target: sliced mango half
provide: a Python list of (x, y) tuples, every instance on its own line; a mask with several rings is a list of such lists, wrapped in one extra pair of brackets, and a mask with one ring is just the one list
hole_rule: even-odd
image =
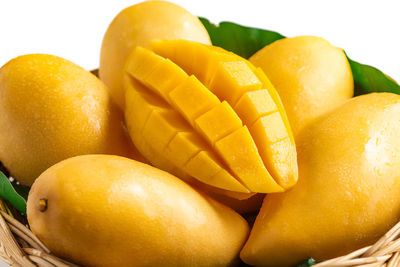
[(297, 170), (296, 149), (290, 127), (279, 96), (263, 72), (244, 59), (223, 49), (190, 41), (177, 40), (153, 42), (151, 50), (139, 47), (134, 50), (128, 59), (125, 68), (126, 109), (125, 114), (130, 136), (137, 147), (151, 163), (178, 176), (192, 177), (201, 183), (242, 197), (256, 193), (266, 193), (281, 192), (293, 186), (297, 180)]

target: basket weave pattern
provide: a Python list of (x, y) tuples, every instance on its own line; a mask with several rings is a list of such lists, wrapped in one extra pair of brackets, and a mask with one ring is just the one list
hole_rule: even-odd
[[(6, 212), (0, 205), (0, 258), (11, 266), (34, 267), (38, 266), (41, 267), (78, 267), (78, 266), (61, 259), (54, 256), (27, 227), (6, 213)], [(337, 267), (371, 267), (384, 266), (389, 267), (400, 266), (400, 221), (378, 241), (374, 245), (366, 247), (341, 257), (316, 264), (315, 267), (324, 267), (328, 266)]]

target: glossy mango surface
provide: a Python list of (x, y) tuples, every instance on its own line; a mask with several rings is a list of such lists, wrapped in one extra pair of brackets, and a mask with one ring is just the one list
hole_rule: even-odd
[(123, 10), (113, 19), (106, 32), (102, 43), (100, 61), (99, 75), (101, 79), (108, 87), (115, 102), (123, 109), (125, 104), (125, 93), (123, 87), (123, 70), (126, 60), (133, 49), (137, 46), (148, 47), (149, 43), (154, 39), (183, 39), (196, 41), (211, 45), (210, 39), (206, 30), (201, 23), (198, 18), (183, 8), (167, 1), (145, 1), (129, 7)]
[(400, 96), (388, 93), (375, 93), (354, 98), (309, 125), (299, 137), (297, 142), (299, 162), (299, 182), (294, 188), (281, 194), (270, 194), (266, 196), (249, 238), (241, 254), (242, 260), (251, 266), (293, 266), (311, 257), (319, 261), (341, 256), (374, 243), (400, 220)]
[(77, 155), (99, 153), (120, 155), (138, 158), (140, 156), (131, 150), (131, 142), (123, 127), (123, 115), (111, 99), (107, 88), (99, 79), (89, 72), (69, 61), (55, 56), (40, 54), (32, 54), (18, 57), (10, 61), (0, 69), (0, 143), (0, 160), (10, 172), (12, 176), (25, 185), (31, 185), (36, 178), (47, 168), (64, 159)]
[(107, 267), (136, 266), (231, 266), (238, 262), (238, 254), (247, 237), (249, 229), (246, 221), (238, 214), (229, 208), (198, 192), (188, 185), (170, 174), (143, 163), (117, 156), (103, 155), (84, 155), (64, 160), (45, 171), (35, 182), (29, 194), (27, 210), (29, 223), (32, 230), (53, 253), (63, 258), (68, 259), (82, 266), (102, 266)]
[(281, 98), (286, 110), (295, 137), (299, 134), (304, 127), (318, 117), (342, 104), (353, 96), (353, 78), (351, 69), (345, 54), (342, 49), (335, 47), (326, 40), (322, 38), (311, 36), (300, 36), (291, 38), (284, 38), (264, 47), (252, 56), (249, 60), (256, 66), (262, 69), (275, 87)]

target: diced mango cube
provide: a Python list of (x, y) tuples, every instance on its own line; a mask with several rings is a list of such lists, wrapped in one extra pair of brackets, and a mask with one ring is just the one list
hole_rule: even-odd
[(255, 68), (254, 73), (262, 83), (263, 84), (263, 88), (266, 88), (277, 106), (285, 125), (289, 135), (290, 139), (294, 142), (294, 138), (293, 135), (287, 115), (279, 95), (267, 76), (266, 75), (262, 70), (261, 68)]
[(261, 68), (256, 68), (254, 71), (254, 73), (257, 77), (262, 83), (263, 84), (263, 88), (267, 89), (272, 98), (277, 105), (279, 109), (283, 109), (283, 105), (278, 93), (277, 92), (275, 88), (269, 79), (266, 75)]
[(215, 143), (215, 148), (233, 172), (240, 180), (243, 184), (253, 192), (265, 193), (280, 192), (284, 190), (275, 181), (271, 176), (265, 167), (254, 142), (246, 126), (244, 126), (222, 139)]
[(229, 134), (238, 129), (242, 126), (242, 122), (230, 105), (225, 101), (218, 105), (195, 120), (195, 127), (210, 143), (212, 145), (217, 141)]
[(142, 83), (146, 78), (147, 76), (157, 68), (158, 64), (162, 63), (165, 59), (156, 54), (150, 50), (149, 50), (139, 46), (135, 48), (135, 49), (129, 57), (126, 63), (125, 67), (125, 71), (133, 77)]
[[(162, 57), (170, 59), (177, 64), (183, 68), (185, 66), (192, 67), (196, 56), (196, 52), (201, 48), (203, 44), (196, 42), (181, 39), (179, 40), (154, 40), (150, 42), (150, 46), (151, 50)], [(183, 54), (182, 51), (186, 51)]]
[(212, 177), (211, 176), (208, 180), (208, 184), (212, 184), (219, 188), (222, 188), (226, 190), (230, 190), (234, 192), (246, 193), (246, 194), (250, 192), (248, 189), (235, 178), (226, 170), (221, 168), (221, 169), (217, 174)]
[(259, 146), (264, 147), (269, 144), (274, 143), (287, 137), (288, 137), (288, 133), (281, 116), (279, 112), (273, 113), (260, 118), (250, 127), (250, 131), (252, 135), (260, 150), (263, 150)]
[(181, 115), (174, 110), (167, 110), (165, 111), (153, 111), (150, 116), (145, 125), (142, 133), (146, 141), (150, 143), (156, 150), (162, 152), (175, 135), (179, 132), (190, 131), (190, 127), (187, 123), (181, 116)]
[(167, 100), (168, 93), (180, 83), (187, 78), (187, 75), (181, 68), (171, 61), (162, 57), (147, 49), (138, 46), (134, 51), (132, 57), (132, 61), (127, 63), (126, 70), (130, 75), (153, 91)]
[(196, 155), (185, 165), (184, 169), (191, 175), (200, 181), (204, 182), (204, 183), (224, 189), (229, 190), (240, 192), (249, 192), (247, 188), (245, 187), (236, 179), (227, 172), (225, 173), (221, 173), (222, 168), (213, 154), (207, 151), (202, 151)]
[(244, 124), (249, 126), (253, 124), (256, 120), (265, 115), (274, 112), (278, 110), (276, 105), (269, 93), (265, 88), (261, 90), (247, 92), (241, 97), (234, 108), (238, 115), (243, 120)]
[(168, 104), (160, 98), (158, 96), (147, 93), (142, 86), (138, 83), (132, 80), (125, 82), (126, 94), (125, 116), (129, 116), (134, 122), (130, 127), (135, 127), (136, 131), (141, 132), (151, 113), (155, 110), (168, 110)]
[(241, 61), (223, 62), (220, 61), (217, 65), (217, 69), (214, 77), (209, 89), (218, 96), (219, 99), (226, 100), (233, 106), (234, 106), (241, 96), (246, 92), (258, 90), (262, 88), (262, 84), (257, 77), (249, 67), (244, 60), (239, 60)]
[(170, 91), (172, 90), (185, 80), (188, 76), (181, 68), (168, 59), (165, 60), (156, 67), (153, 72), (148, 75), (143, 83), (148, 86), (148, 87), (168, 101), (168, 96)]
[(297, 180), (297, 161), (296, 154), (292, 152), (295, 151), (295, 144), (288, 137), (282, 140), (271, 144), (265, 147), (260, 149), (260, 153), (265, 162), (270, 162), (268, 170), (275, 178), (280, 185), (286, 189), (291, 187), (296, 184)]
[(178, 132), (169, 143), (165, 149), (163, 153), (168, 158), (176, 165), (182, 167), (196, 154), (202, 150), (208, 147), (206, 143), (199, 137), (197, 133), (191, 132)]
[[(189, 75), (194, 75), (207, 87), (209, 86), (211, 81), (215, 74), (217, 63), (221, 61), (232, 61), (239, 60), (240, 57), (219, 47), (208, 46), (201, 43), (185, 40), (166, 40), (162, 41), (156, 41), (151, 43), (152, 50), (163, 57), (168, 58), (178, 65)], [(185, 50), (185, 54), (181, 52)]]
[(149, 159), (150, 163), (154, 166), (170, 173), (189, 183), (193, 183), (195, 180), (184, 171), (180, 168), (176, 166), (167, 158), (161, 153), (153, 148), (149, 143), (144, 140), (143, 136), (131, 136), (132, 140), (142, 155), (147, 159)]
[[(209, 59), (210, 58), (207, 63), (208, 63), (206, 69), (207, 70), (206, 74), (202, 80), (201, 80), (206, 87), (212, 89), (212, 86), (215, 78), (218, 74), (219, 69), (220, 65), (224, 62), (234, 62), (241, 59), (237, 56), (237, 55), (224, 52), (215, 49), (211, 49), (214, 51), (209, 51), (208, 52)], [(222, 100), (226, 100), (225, 98), (221, 98), (217, 93), (216, 95)], [(206, 47), (208, 48), (208, 50), (210, 50), (210, 47)]]
[(194, 76), (190, 76), (182, 83), (168, 94), (172, 105), (193, 125), (195, 119), (219, 104), (220, 102), (217, 97), (213, 94)]
[[(171, 60), (178, 56), (182, 54), (182, 50), (178, 51), (177, 47), (174, 45), (165, 45), (165, 44), (167, 40), (151, 40), (149, 44), (150, 49), (158, 55), (165, 58), (171, 59)], [(192, 47), (188, 46), (184, 49), (189, 49), (187, 55), (185, 51), (185, 53), (187, 60), (192, 61), (190, 50), (191, 48)], [(174, 44), (176, 40), (168, 40), (168, 44), (170, 42), (174, 42)], [(181, 65), (181, 62), (175, 62), (176, 64)]]
[(296, 147), (294, 141), (289, 136), (288, 132), (278, 111), (274, 113), (267, 115), (261, 118), (250, 127), (250, 131), (257, 146), (262, 159), (270, 172), (279, 184), (286, 189), (294, 185), (297, 181), (297, 164)]

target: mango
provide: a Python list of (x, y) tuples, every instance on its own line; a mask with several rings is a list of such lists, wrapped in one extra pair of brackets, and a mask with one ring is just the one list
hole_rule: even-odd
[(375, 242), (394, 225), (400, 220), (400, 96), (388, 93), (375, 93), (354, 98), (341, 106), (329, 112), (306, 127), (297, 139), (299, 164), (299, 182), (294, 188), (281, 194), (270, 194), (266, 196), (249, 238), (241, 253), (241, 259), (251, 266), (292, 266), (310, 257), (320, 261), (346, 254)]
[(206, 30), (198, 18), (183, 8), (167, 1), (146, 1), (127, 8), (120, 12), (113, 20), (105, 33), (101, 48), (99, 75), (101, 79), (108, 87), (114, 100), (122, 110), (124, 108), (125, 102), (124, 98), (125, 94), (123, 87), (123, 69), (127, 58), (133, 49), (137, 46), (147, 47), (152, 39), (182, 39), (191, 40), (207, 44), (211, 44), (210, 39)]
[[(135, 83), (130, 83), (126, 95), (127, 105), (126, 113), (128, 114), (127, 126), (133, 142), (144, 156), (149, 156), (149, 161), (154, 165), (165, 170), (179, 169), (184, 171), (189, 175), (195, 175), (198, 180), (205, 181), (214, 186), (220, 187), (239, 192), (250, 192), (241, 183), (227, 172), (222, 176), (217, 176), (222, 179), (213, 179), (223, 168), (218, 157), (207, 144), (195, 132), (191, 132), (189, 123), (182, 118), (176, 110), (167, 107), (165, 102), (157, 96), (141, 92), (144, 89)], [(170, 164), (160, 166), (152, 158), (152, 153), (148, 153), (149, 145), (158, 155), (156, 156), (157, 160), (161, 155), (170, 161)]]
[(323, 114), (337, 107), (353, 96), (354, 90), (352, 73), (346, 56), (342, 49), (335, 47), (322, 38), (310, 36), (300, 36), (298, 37), (281, 39), (266, 46), (253, 55), (250, 60), (254, 65), (262, 69), (275, 87), (281, 98), (287, 114), (294, 135), (297, 136), (306, 125)]
[(26, 185), (31, 185), (36, 178), (47, 168), (64, 159), (78, 155), (96, 153), (102, 153), (129, 156), (139, 159), (139, 153), (133, 151), (131, 142), (123, 127), (123, 116), (111, 99), (107, 88), (101, 81), (89, 72), (69, 61), (55, 56), (39, 54), (33, 54), (18, 57), (10, 61), (0, 69), (0, 129), (0, 160), (15, 178), (20, 182)]
[(247, 237), (249, 229), (246, 220), (229, 208), (196, 191), (188, 185), (170, 174), (145, 164), (119, 156), (103, 155), (86, 155), (68, 159), (56, 164), (41, 174), (32, 187), (28, 199), (27, 208), (28, 220), (32, 230), (38, 237), (54, 254), (83, 266), (228, 266), (238, 263), (238, 254)]
[[(125, 75), (126, 106), (125, 115), (130, 135), (139, 151), (146, 150), (149, 145), (170, 163), (168, 168), (177, 167), (188, 175), (204, 184), (235, 193), (253, 193), (264, 193), (281, 192), (293, 186), (297, 180), (296, 150), (293, 135), (282, 104), (274, 88), (262, 71), (243, 58), (219, 48), (185, 40), (163, 41), (151, 42), (152, 50), (141, 47), (137, 47), (128, 58), (125, 68)], [(206, 59), (208, 69), (192, 59)], [(140, 135), (148, 143), (143, 145)], [(147, 103), (135, 99), (148, 99)], [(147, 158), (154, 165), (153, 159)], [(155, 107), (153, 102), (159, 102)]]

